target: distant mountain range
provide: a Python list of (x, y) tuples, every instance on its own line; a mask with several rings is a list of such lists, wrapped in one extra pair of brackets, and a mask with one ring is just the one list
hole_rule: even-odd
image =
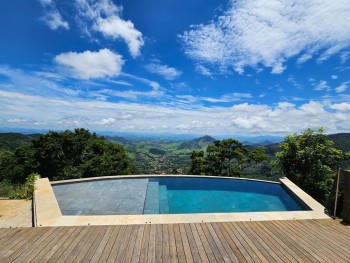
[[(210, 144), (217, 139), (224, 139), (229, 137), (216, 136), (215, 138), (208, 135), (195, 138), (185, 137), (181, 137), (181, 135), (175, 135), (171, 137), (173, 135), (169, 135), (162, 137), (162, 135), (150, 137), (143, 135), (136, 135), (132, 136), (105, 136), (107, 141), (112, 141), (127, 145), (142, 141), (149, 142), (157, 141), (158, 142), (165, 143), (176, 142), (180, 144), (177, 147), (178, 150), (188, 149), (189, 150), (198, 150)], [(40, 136), (40, 133), (29, 134), (15, 133), (7, 132), (5, 133), (0, 133), (0, 148), (7, 150), (12, 150)], [(250, 145), (254, 146), (259, 145), (265, 146), (266, 150), (273, 152), (279, 149), (278, 143), (284, 140), (282, 137), (270, 136), (258, 136), (254, 137), (232, 136), (232, 138), (240, 141), (245, 145)], [(339, 149), (345, 151), (350, 151), (350, 133), (340, 133), (336, 134), (331, 134), (327, 137), (334, 142), (334, 146)]]

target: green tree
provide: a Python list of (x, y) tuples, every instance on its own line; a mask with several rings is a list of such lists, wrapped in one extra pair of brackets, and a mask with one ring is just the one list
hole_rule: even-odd
[(320, 128), (316, 131), (311, 129), (307, 129), (298, 136), (296, 133), (285, 137), (284, 141), (280, 144), (281, 150), (280, 152), (276, 153), (277, 163), (284, 175), (321, 203), (325, 204), (328, 196), (330, 192), (337, 165), (342, 161), (350, 157), (349, 153), (345, 153), (333, 147), (334, 143), (330, 140), (328, 140), (323, 128)]
[(202, 151), (193, 151), (191, 155), (191, 165), (189, 173), (195, 175), (201, 175), (204, 171), (204, 152)]
[(77, 178), (95, 176), (103, 176), (123, 174), (130, 174), (134, 170), (128, 158), (124, 147), (116, 143), (106, 141), (104, 137), (100, 137), (95, 134), (80, 128), (73, 132), (68, 130), (61, 132), (56, 132), (52, 131), (35, 139), (33, 139), (31, 143), (18, 147), (14, 153), (4, 152), (0, 153), (0, 181), (6, 180), (12, 183), (24, 183), (27, 177), (32, 173), (38, 173), (43, 177), (47, 177), (52, 180), (70, 179)]
[(233, 176), (240, 177), (244, 169), (252, 165), (267, 159), (267, 157), (263, 149), (258, 148), (250, 150), (242, 145), (239, 141), (232, 139), (221, 140), (213, 141), (215, 142), (207, 147), (206, 156), (203, 151), (198, 152), (194, 151), (191, 156), (191, 165), (190, 174), (205, 174), (215, 176), (227, 176), (231, 177)]

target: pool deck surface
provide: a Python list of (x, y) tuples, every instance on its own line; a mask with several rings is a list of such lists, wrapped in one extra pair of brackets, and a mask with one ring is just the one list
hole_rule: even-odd
[(320, 219), (318, 220), (301, 220), (238, 222), (223, 222), (172, 224), (154, 224), (99, 226), (46, 227), (28, 228), (0, 229), (0, 262), (4, 263), (13, 262), (152, 262), (304, 262), (350, 262), (350, 226), (343, 225), (338, 221), (330, 219)]
[(21, 227), (32, 227), (32, 218), (31, 201), (25, 200), (14, 200), (0, 199), (0, 228)]

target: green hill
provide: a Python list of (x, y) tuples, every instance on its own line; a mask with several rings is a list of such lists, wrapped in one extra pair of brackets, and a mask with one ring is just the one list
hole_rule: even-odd
[(210, 136), (207, 135), (202, 137), (188, 141), (189, 142), (184, 142), (179, 145), (177, 149), (180, 150), (188, 149), (193, 150), (199, 150), (207, 146), (216, 140), (216, 139)]
[(4, 150), (13, 151), (18, 147), (31, 142), (34, 139), (38, 138), (41, 134), (30, 134), (12, 133), (0, 133), (0, 149)]

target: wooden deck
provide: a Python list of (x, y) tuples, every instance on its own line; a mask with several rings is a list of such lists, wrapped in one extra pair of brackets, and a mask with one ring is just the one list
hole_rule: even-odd
[(25, 200), (8, 200), (2, 199), (0, 202), (0, 228), (19, 227), (32, 227), (32, 216), (31, 201)]
[(326, 220), (263, 221), (259, 222), (205, 223), (177, 224), (151, 225), (95, 226), (0, 229), (0, 262), (143, 262), (264, 262), (268, 263), (275, 262), (350, 262), (350, 226), (344, 226), (338, 221)]

